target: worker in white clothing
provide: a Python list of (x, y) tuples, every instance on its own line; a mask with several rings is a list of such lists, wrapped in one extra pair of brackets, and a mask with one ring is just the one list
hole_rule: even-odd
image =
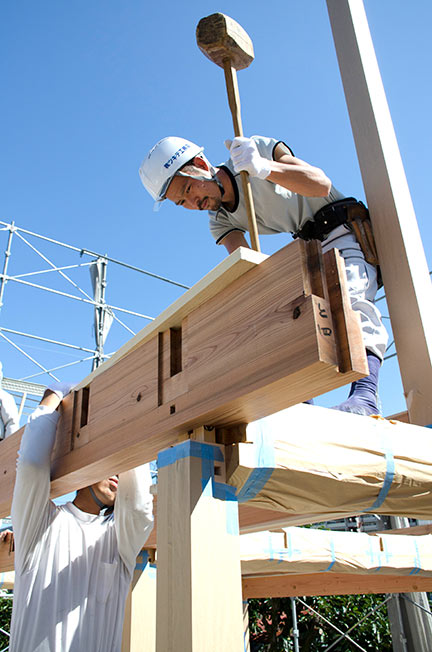
[(1, 386), (3, 375), (2, 364), (0, 361), (0, 440), (4, 439), (19, 429), (19, 416), (17, 407), (13, 396), (4, 390)]
[(369, 367), (369, 375), (353, 384), (348, 399), (334, 409), (365, 415), (378, 413), (377, 398), (378, 376), (388, 337), (379, 312), (374, 302), (377, 285), (376, 254), (368, 239), (358, 239), (361, 233), (357, 220), (363, 225), (369, 222), (366, 206), (351, 197), (347, 198), (335, 188), (323, 170), (298, 159), (284, 142), (273, 138), (254, 136), (225, 141), (231, 153), (229, 160), (215, 168), (204, 155), (203, 148), (183, 138), (171, 137), (162, 139), (149, 152), (140, 169), (141, 181), (158, 204), (166, 198), (187, 209), (208, 211), (210, 232), (218, 244), (224, 244), (229, 254), (239, 246), (248, 247), (244, 234), (248, 227), (248, 216), (242, 186), (239, 182), (240, 171), (249, 173), (255, 208), (258, 232), (264, 234), (288, 233), (306, 240), (316, 239), (322, 242), (324, 252), (332, 248), (338, 248), (345, 261), (349, 293), (353, 310), (359, 315)]
[(61, 385), (46, 391), (40, 405), (31, 416), (23, 434), (17, 464), (17, 472), (12, 505), (12, 519), (15, 542), (15, 584), (10, 646), (10, 652), (120, 652), (125, 603), (139, 551), (145, 543), (153, 527), (151, 480), (148, 464), (109, 478), (78, 491), (73, 501), (59, 507), (50, 501), (50, 462), (59, 414), (56, 410), (70, 386)]

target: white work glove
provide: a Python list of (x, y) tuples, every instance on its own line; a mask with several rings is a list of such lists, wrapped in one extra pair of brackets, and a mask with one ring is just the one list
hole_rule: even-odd
[(255, 141), (253, 139), (244, 137), (236, 137), (233, 141), (227, 140), (225, 142), (226, 147), (229, 149), (235, 172), (238, 173), (242, 171), (246, 171), (252, 177), (263, 179), (267, 178), (271, 172), (271, 168), (270, 161), (259, 154)]
[(60, 400), (63, 400), (64, 397), (72, 391), (76, 384), (77, 383), (63, 382), (54, 382), (47, 387), (48, 389), (57, 395)]

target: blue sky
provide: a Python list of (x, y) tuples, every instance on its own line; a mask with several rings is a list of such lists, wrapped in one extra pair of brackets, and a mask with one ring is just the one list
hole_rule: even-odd
[[(0, 9), (0, 72), (2, 99), (0, 170), (0, 219), (71, 245), (106, 254), (187, 285), (193, 284), (225, 257), (224, 248), (215, 246), (208, 232), (206, 213), (188, 212), (165, 203), (159, 213), (152, 213), (152, 201), (139, 182), (138, 167), (150, 147), (164, 135), (182, 135), (205, 146), (206, 155), (216, 164), (227, 158), (223, 141), (233, 135), (222, 71), (206, 59), (196, 47), (195, 28), (200, 18), (219, 10), (238, 20), (254, 40), (255, 61), (238, 74), (245, 134), (269, 135), (286, 141), (299, 157), (323, 168), (340, 191), (364, 199), (364, 194), (324, 0), (273, 0), (269, 3), (192, 1), (185, 3), (160, 3), (104, 1), (3, 0)], [(431, 3), (427, 0), (365, 0), (365, 6), (430, 269), (432, 265), (429, 211), (431, 130), (430, 123)], [(0, 315), (1, 326), (91, 348), (93, 343), (91, 307), (8, 282)], [(107, 302), (155, 317), (181, 294), (181, 289), (109, 264)], [(384, 415), (405, 409), (395, 358), (385, 364), (381, 377), (381, 398)], [(13, 340), (46, 366), (61, 365), (80, 357), (38, 341)], [(0, 355), (6, 375), (17, 378), (33, 375), (38, 369), (5, 341), (0, 341)], [(17, 274), (44, 268), (33, 253), (14, 236), (9, 272)], [(57, 265), (73, 265), (91, 260), (84, 255), (38, 243)], [(109, 336), (105, 351), (114, 351), (131, 335), (116, 323)], [(261, 237), (262, 250), (270, 254), (290, 241), (289, 235)], [(89, 363), (60, 371), (61, 379), (78, 381), (89, 372)], [(88, 268), (70, 274), (90, 293)], [(331, 405), (346, 395), (343, 389), (334, 395), (318, 399), (321, 405)], [(135, 332), (148, 321), (124, 318)], [(0, 231), (0, 268), (7, 234)], [(60, 278), (53, 287), (72, 291)], [(33, 380), (44, 384), (48, 379), (41, 375)]]

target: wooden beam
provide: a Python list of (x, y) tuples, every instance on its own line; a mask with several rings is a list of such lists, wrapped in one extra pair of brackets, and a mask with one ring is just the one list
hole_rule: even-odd
[(403, 384), (411, 423), (428, 426), (432, 422), (432, 290), (427, 264), (390, 114), (362, 1), (358, 0), (326, 0), (359, 162), (375, 236)]
[[(111, 364), (103, 365), (70, 397), (65, 400), (57, 434), (57, 443), (53, 454), (52, 487), (53, 495), (61, 495), (156, 458), (159, 450), (176, 443), (179, 435), (199, 426), (228, 426), (252, 421), (356, 379), (367, 373), (367, 362), (360, 336), (355, 368), (341, 374), (338, 365), (338, 342), (333, 327), (331, 307), (325, 298), (307, 293), (317, 272), (304, 241), (297, 240), (223, 287), (217, 274), (213, 279), (217, 293), (208, 284), (197, 305), (197, 292), (192, 291), (189, 313), (186, 295), (177, 312), (169, 309), (169, 316), (159, 318), (160, 332), (157, 325), (151, 325)], [(0, 515), (9, 513), (20, 432), (1, 442)], [(170, 330), (180, 328), (182, 337), (170, 337)], [(243, 270), (244, 260), (236, 260)], [(327, 280), (322, 278), (322, 287), (327, 287)], [(352, 310), (344, 304), (338, 309)]]
[(271, 576), (257, 577), (244, 577), (242, 581), (244, 598), (268, 598), (298, 596), (361, 594), (392, 593), (407, 593), (419, 591), (432, 591), (432, 578), (419, 577), (412, 575), (407, 576), (351, 575), (345, 574), (315, 573), (317, 574)]
[(77, 389), (88, 386), (93, 379), (111, 367), (127, 354), (133, 351), (154, 337), (155, 333), (165, 332), (170, 329), (180, 327), (183, 319), (191, 312), (216, 295), (222, 292), (235, 280), (267, 259), (267, 255), (244, 247), (240, 247), (226, 258), (175, 301), (155, 319), (127, 342), (112, 356), (77, 385)]
[(278, 530), (242, 535), (240, 539), (241, 563), (243, 576), (318, 573), (335, 573), (383, 575), (414, 575), (424, 577), (432, 577), (432, 563), (431, 536), (390, 536), (386, 534), (370, 534), (354, 532), (338, 532), (313, 528), (289, 527)]
[(228, 483), (236, 487), (239, 501), (260, 508), (280, 511), (280, 519), (292, 517), (290, 525), (300, 522), (316, 522), (369, 512), (425, 519), (432, 518), (432, 448), (427, 428), (380, 418), (366, 417), (311, 405), (299, 404), (246, 426), (248, 443), (234, 444), (228, 451)]

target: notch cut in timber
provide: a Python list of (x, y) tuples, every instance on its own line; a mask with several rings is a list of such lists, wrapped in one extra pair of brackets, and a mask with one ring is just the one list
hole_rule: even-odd
[(89, 417), (90, 387), (86, 386), (73, 393), (73, 410), (72, 415), (71, 442), (71, 450), (73, 450), (77, 442), (81, 436), (81, 430), (87, 425)]
[[(75, 411), (72, 396), (64, 399), (52, 464), (52, 495), (62, 495), (155, 458), (160, 450), (177, 442), (179, 435), (204, 424), (223, 428), (250, 422), (353, 381), (367, 374), (367, 363), (358, 319), (345, 316), (350, 334), (344, 374), (340, 369), (344, 349), (334, 325), (339, 318), (339, 311), (352, 313), (340, 278), (343, 268), (335, 264), (336, 273), (326, 277), (320, 251), (297, 239), (270, 257), (241, 247), (137, 335), (110, 359), (80, 383)], [(1, 442), (0, 514), (9, 514), (20, 434), (16, 434)], [(329, 280), (340, 284), (342, 301), (330, 301)], [(339, 255), (333, 251), (324, 255), (324, 260)]]

